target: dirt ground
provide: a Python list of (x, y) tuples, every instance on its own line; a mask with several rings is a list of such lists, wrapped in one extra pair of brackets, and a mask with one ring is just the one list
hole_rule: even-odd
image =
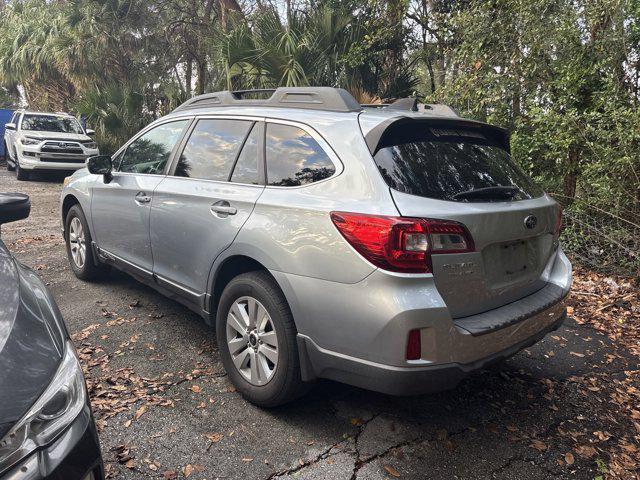
[(275, 410), (261, 410), (244, 401), (227, 381), (215, 344), (215, 334), (195, 314), (122, 273), (114, 272), (96, 284), (76, 280), (69, 267), (59, 228), (58, 202), (63, 176), (40, 175), (28, 182), (20, 182), (0, 164), (0, 191), (19, 191), (31, 195), (32, 211), (30, 219), (3, 227), (2, 239), (19, 260), (34, 269), (43, 278), (55, 296), (84, 364), (109, 478), (271, 479), (276, 478), (323, 479), (450, 479), (493, 478), (497, 479), (596, 478), (639, 478), (640, 413), (638, 328), (640, 319), (636, 282), (579, 271), (566, 324), (536, 345), (516, 355), (505, 364), (472, 376), (453, 391), (427, 396), (395, 398), (323, 380), (297, 402)]

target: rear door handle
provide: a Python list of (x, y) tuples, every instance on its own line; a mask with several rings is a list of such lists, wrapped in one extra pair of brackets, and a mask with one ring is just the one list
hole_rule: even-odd
[(212, 213), (220, 218), (224, 218), (230, 215), (235, 215), (237, 212), (237, 208), (230, 206), (229, 202), (222, 200), (212, 204), (211, 209), (210, 209)]
[(138, 192), (135, 197), (135, 202), (140, 205), (146, 204), (151, 202), (151, 197), (145, 194), (145, 192)]

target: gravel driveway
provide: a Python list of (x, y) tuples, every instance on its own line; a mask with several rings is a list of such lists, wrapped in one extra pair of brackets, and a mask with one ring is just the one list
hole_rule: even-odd
[[(540, 478), (558, 477), (592, 479), (606, 472), (622, 442), (637, 447), (639, 421), (620, 413), (620, 401), (614, 400), (616, 389), (639, 369), (637, 358), (588, 325), (569, 319), (563, 328), (496, 368), (477, 374), (452, 391), (430, 396), (395, 398), (331, 382), (320, 381), (309, 394), (297, 402), (275, 410), (262, 410), (245, 402), (227, 381), (215, 344), (215, 334), (198, 316), (124, 274), (113, 272), (99, 283), (85, 283), (75, 278), (69, 268), (59, 228), (58, 200), (63, 176), (42, 175), (29, 182), (19, 182), (0, 165), (0, 191), (19, 191), (31, 195), (32, 211), (30, 219), (3, 227), (3, 240), (20, 261), (35, 269), (53, 292), (84, 363), (108, 475), (113, 478), (234, 478), (251, 479), (296, 478), (307, 479)], [(627, 456), (637, 459), (632, 449)]]

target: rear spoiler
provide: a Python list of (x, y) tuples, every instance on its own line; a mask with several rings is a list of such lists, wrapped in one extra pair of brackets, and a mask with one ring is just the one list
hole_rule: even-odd
[(480, 130), (483, 134), (497, 142), (503, 149), (510, 153), (510, 135), (508, 130), (492, 125), (474, 120), (457, 118), (425, 117), (405, 116), (400, 116), (389, 118), (373, 128), (365, 135), (365, 140), (368, 148), (372, 156), (377, 153), (386, 135), (400, 127), (422, 123), (431, 127), (458, 127), (469, 128)]

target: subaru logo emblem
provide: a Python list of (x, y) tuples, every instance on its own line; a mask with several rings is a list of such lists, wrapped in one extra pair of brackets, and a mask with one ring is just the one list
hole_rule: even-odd
[(526, 228), (530, 230), (534, 229), (537, 225), (537, 217), (534, 215), (528, 215), (524, 220), (524, 224)]

